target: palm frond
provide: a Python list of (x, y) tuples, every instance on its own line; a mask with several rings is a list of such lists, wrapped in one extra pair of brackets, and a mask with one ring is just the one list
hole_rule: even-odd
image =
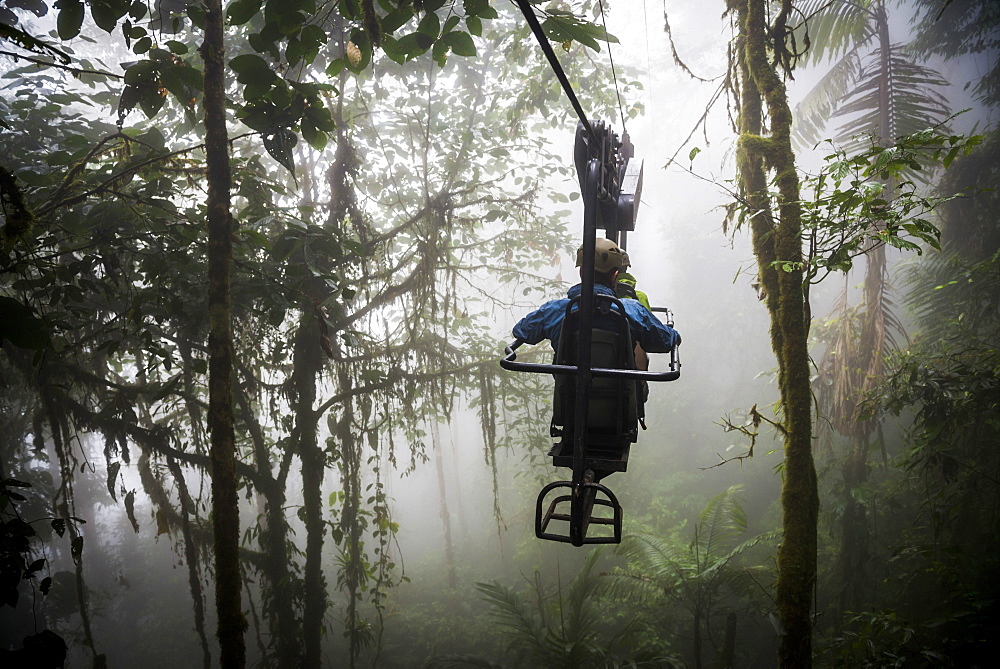
[[(947, 100), (935, 89), (948, 85), (937, 71), (908, 60), (901, 55), (901, 45), (893, 45), (885, 68), (877, 52), (867, 55), (858, 73), (854, 90), (831, 115), (831, 119), (841, 118), (846, 120), (836, 129), (835, 138), (849, 152), (861, 151), (868, 146), (870, 136), (878, 142), (891, 141), (898, 137), (912, 134), (931, 127), (939, 126), (950, 116)], [(888, 85), (888, 108), (882, 108), (881, 88)], [(888, 137), (880, 137), (882, 114), (886, 115)]]
[(591, 603), (599, 582), (597, 576), (592, 573), (596, 561), (600, 554), (598, 551), (592, 551), (587, 557), (583, 566), (576, 576), (571, 584), (567, 603), (569, 607), (563, 606), (563, 610), (565, 623), (563, 635), (566, 641), (575, 642), (582, 641), (591, 637), (601, 620), (600, 612)]
[(847, 52), (817, 83), (796, 106), (794, 115), (793, 136), (797, 146), (801, 148), (813, 146), (824, 139), (824, 131), (829, 120), (849, 92), (859, 73), (860, 67), (859, 47), (855, 47)]
[(942, 252), (927, 255), (920, 263), (914, 263), (901, 270), (901, 280), (906, 290), (905, 305), (916, 319), (921, 339), (948, 343), (977, 336), (980, 332), (990, 329), (996, 321), (996, 295), (1000, 293), (1000, 273), (997, 255), (978, 263), (971, 263), (958, 254)]
[[(1000, 44), (1000, 12), (996, 12), (996, 3), (973, 0), (961, 2), (948, 3), (947, 11), (927, 3), (922, 8), (918, 2), (916, 8), (919, 13), (914, 22), (918, 25), (917, 37), (908, 45), (909, 51), (924, 58), (935, 53), (948, 60), (968, 54), (995, 53)], [(994, 58), (992, 64), (975, 84), (973, 89), (981, 102), (995, 105), (1000, 97), (1000, 61)]]
[(799, 49), (804, 45), (807, 33), (810, 47), (802, 58), (803, 64), (814, 64), (830, 59), (837, 59), (852, 49), (868, 43), (874, 36), (869, 11), (860, 4), (847, 2), (830, 2), (830, 0), (807, 0), (796, 5), (803, 19), (792, 29)]

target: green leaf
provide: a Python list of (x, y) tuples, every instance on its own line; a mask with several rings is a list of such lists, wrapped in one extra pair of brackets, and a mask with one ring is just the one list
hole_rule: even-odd
[(203, 88), (203, 75), (201, 71), (195, 68), (183, 65), (166, 68), (161, 74), (160, 81), (162, 86), (173, 95), (184, 105), (190, 105), (192, 101)]
[(125, 503), (126, 513), (129, 520), (135, 533), (139, 533), (140, 528), (135, 516), (134, 504), (135, 490), (128, 492), (125, 498)]
[(295, 172), (294, 167), (294, 159), (292, 150), (297, 142), (296, 134), (287, 128), (279, 128), (271, 133), (263, 135), (263, 142), (268, 154), (283, 166), (294, 176)]
[(381, 29), (385, 35), (390, 35), (409, 21), (413, 15), (412, 5), (404, 4), (392, 11), (380, 19), (380, 25)]
[(261, 132), (265, 132), (274, 126), (275, 120), (276, 110), (273, 105), (265, 102), (259, 104), (249, 105), (241, 110), (237, 115), (245, 125), (254, 130)]
[(291, 235), (285, 234), (278, 238), (271, 247), (271, 257), (278, 262), (284, 262), (296, 250), (301, 243), (300, 239)]
[(108, 33), (112, 33), (117, 24), (118, 20), (128, 13), (130, 5), (127, 0), (90, 0), (91, 15), (97, 25), (103, 30)]
[(279, 327), (284, 322), (286, 311), (283, 307), (278, 306), (271, 309), (268, 313), (268, 323), (273, 327)]
[(84, 17), (84, 4), (79, 0), (57, 0), (55, 6), (59, 11), (57, 21), (57, 31), (61, 40), (69, 40), (77, 36), (80, 32)]
[(457, 25), (461, 19), (456, 15), (451, 15), (446, 21), (441, 31), (442, 34), (446, 34), (452, 31)]
[(470, 34), (477, 36), (482, 36), (482, 21), (479, 17), (473, 16), (468, 16), (466, 19), (466, 26)]
[(600, 51), (599, 41), (619, 42), (617, 38), (609, 34), (602, 28), (596, 25), (582, 21), (572, 14), (560, 12), (553, 12), (540, 24), (550, 40), (558, 42), (576, 41), (596, 51)]
[(443, 40), (439, 40), (434, 43), (432, 51), (432, 59), (441, 67), (445, 67), (448, 48), (447, 43)]
[(188, 45), (182, 42), (174, 40), (168, 40), (165, 44), (172, 54), (182, 55), (188, 53), (189, 49)]
[(230, 24), (235, 26), (245, 24), (259, 12), (263, 3), (263, 0), (237, 0), (230, 4), (226, 11), (227, 16)]
[(120, 462), (114, 462), (109, 465), (107, 479), (107, 488), (113, 499), (113, 500), (117, 502), (115, 488), (121, 464)]
[(191, 20), (193, 25), (203, 31), (205, 27), (205, 11), (204, 7), (195, 2), (191, 2), (186, 9), (186, 13)]
[(307, 118), (319, 131), (330, 132), (336, 129), (336, 125), (330, 113), (329, 109), (324, 106), (318, 105), (309, 105), (304, 111), (304, 118)]
[(125, 72), (124, 77), (124, 83), (127, 85), (136, 85), (155, 81), (158, 68), (158, 63), (150, 60), (142, 60), (129, 67)]
[(237, 79), (240, 83), (247, 84), (257, 83), (268, 84), (278, 77), (268, 63), (261, 56), (254, 54), (245, 54), (236, 57), (230, 60), (229, 65), (232, 70), (237, 73)]
[(468, 57), (476, 56), (477, 52), (473, 39), (468, 33), (457, 31), (446, 34), (443, 39), (451, 48), (456, 55)]
[(139, 85), (126, 85), (123, 89), (119, 100), (118, 111), (118, 116), (120, 123), (132, 111), (139, 101), (141, 90)]
[(145, 36), (137, 40), (132, 49), (135, 54), (142, 55), (149, 51), (152, 46), (152, 40), (149, 36)]
[(322, 46), (326, 44), (328, 38), (326, 33), (320, 26), (313, 24), (309, 24), (304, 27), (301, 32), (299, 38), (303, 44), (307, 55), (306, 61), (311, 63), (319, 51)]
[(318, 151), (322, 151), (325, 147), (327, 143), (327, 138), (325, 133), (319, 131), (313, 123), (308, 118), (304, 117), (301, 123), (301, 129), (303, 137), (309, 145)]
[(405, 54), (408, 58), (412, 58), (425, 52), (433, 43), (433, 39), (422, 33), (416, 32), (404, 36), (398, 40), (397, 44), (401, 52)]
[(29, 565), (25, 571), (24, 578), (31, 578), (34, 574), (42, 569), (45, 565), (45, 559), (37, 559)]
[(493, 19), (498, 18), (498, 14), (495, 9), (491, 6), (489, 0), (464, 0), (464, 7), (466, 16), (474, 16), (483, 19)]
[(79, 566), (82, 558), (82, 554), (84, 546), (84, 540), (83, 536), (75, 536), (71, 542), (71, 554), (74, 565)]
[(293, 68), (304, 58), (305, 52), (305, 48), (300, 39), (296, 37), (291, 37), (286, 44), (285, 53), (285, 57), (288, 63), (289, 67)]
[(417, 32), (434, 40), (440, 32), (440, 22), (436, 14), (429, 11), (419, 23), (417, 28)]
[(151, 85), (143, 85), (140, 90), (139, 105), (148, 118), (154, 117), (163, 106), (166, 100), (166, 90), (161, 94), (161, 88)]

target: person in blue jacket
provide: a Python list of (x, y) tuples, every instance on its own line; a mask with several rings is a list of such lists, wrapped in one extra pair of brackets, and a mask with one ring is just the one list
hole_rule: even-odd
[[(668, 353), (681, 339), (677, 331), (663, 323), (636, 299), (620, 298), (629, 324), (633, 341), (646, 353)], [(581, 294), (582, 284), (577, 284), (569, 289), (567, 298), (549, 301), (519, 321), (513, 328), (513, 336), (529, 344), (536, 344), (545, 339), (550, 340), (553, 350), (557, 350), (560, 330), (568, 302)], [(625, 254), (614, 241), (598, 237), (595, 247), (595, 293), (616, 297), (615, 287), (618, 275), (626, 265)], [(613, 330), (614, 326), (607, 317), (603, 328), (600, 314), (595, 314), (594, 327)], [(582, 247), (578, 250), (576, 265), (582, 267)]]

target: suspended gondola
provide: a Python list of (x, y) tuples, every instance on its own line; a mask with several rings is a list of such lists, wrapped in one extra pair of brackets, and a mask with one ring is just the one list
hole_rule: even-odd
[[(678, 343), (669, 350), (669, 370), (655, 373), (636, 369), (633, 344), (624, 306), (619, 298), (594, 292), (596, 234), (599, 229), (624, 250), (629, 232), (634, 231), (642, 187), (642, 163), (633, 161), (634, 150), (626, 132), (621, 138), (603, 123), (590, 124), (582, 120), (577, 129), (574, 156), (584, 203), (581, 275), (581, 294), (568, 302), (553, 364), (519, 362), (515, 352), (524, 342), (517, 338), (506, 347), (500, 366), (510, 371), (553, 374), (556, 380), (550, 435), (557, 440), (549, 453), (555, 466), (572, 469), (572, 480), (555, 481), (544, 486), (536, 499), (535, 530), (536, 537), (575, 545), (621, 543), (623, 510), (615, 494), (600, 481), (612, 473), (626, 471), (631, 443), (638, 441), (640, 383), (673, 381), (681, 377)], [(652, 308), (654, 312), (666, 314), (666, 325), (673, 327), (673, 316), (667, 308)], [(601, 328), (594, 329), (595, 315), (601, 319)]]

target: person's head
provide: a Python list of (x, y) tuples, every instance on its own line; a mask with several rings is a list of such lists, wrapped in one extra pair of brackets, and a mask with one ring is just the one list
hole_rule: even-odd
[[(594, 276), (595, 282), (614, 288), (617, 275), (626, 265), (626, 255), (614, 241), (604, 238), (597, 238), (595, 242), (595, 272)], [(583, 247), (581, 246), (577, 252), (576, 265), (582, 268), (583, 260)]]

